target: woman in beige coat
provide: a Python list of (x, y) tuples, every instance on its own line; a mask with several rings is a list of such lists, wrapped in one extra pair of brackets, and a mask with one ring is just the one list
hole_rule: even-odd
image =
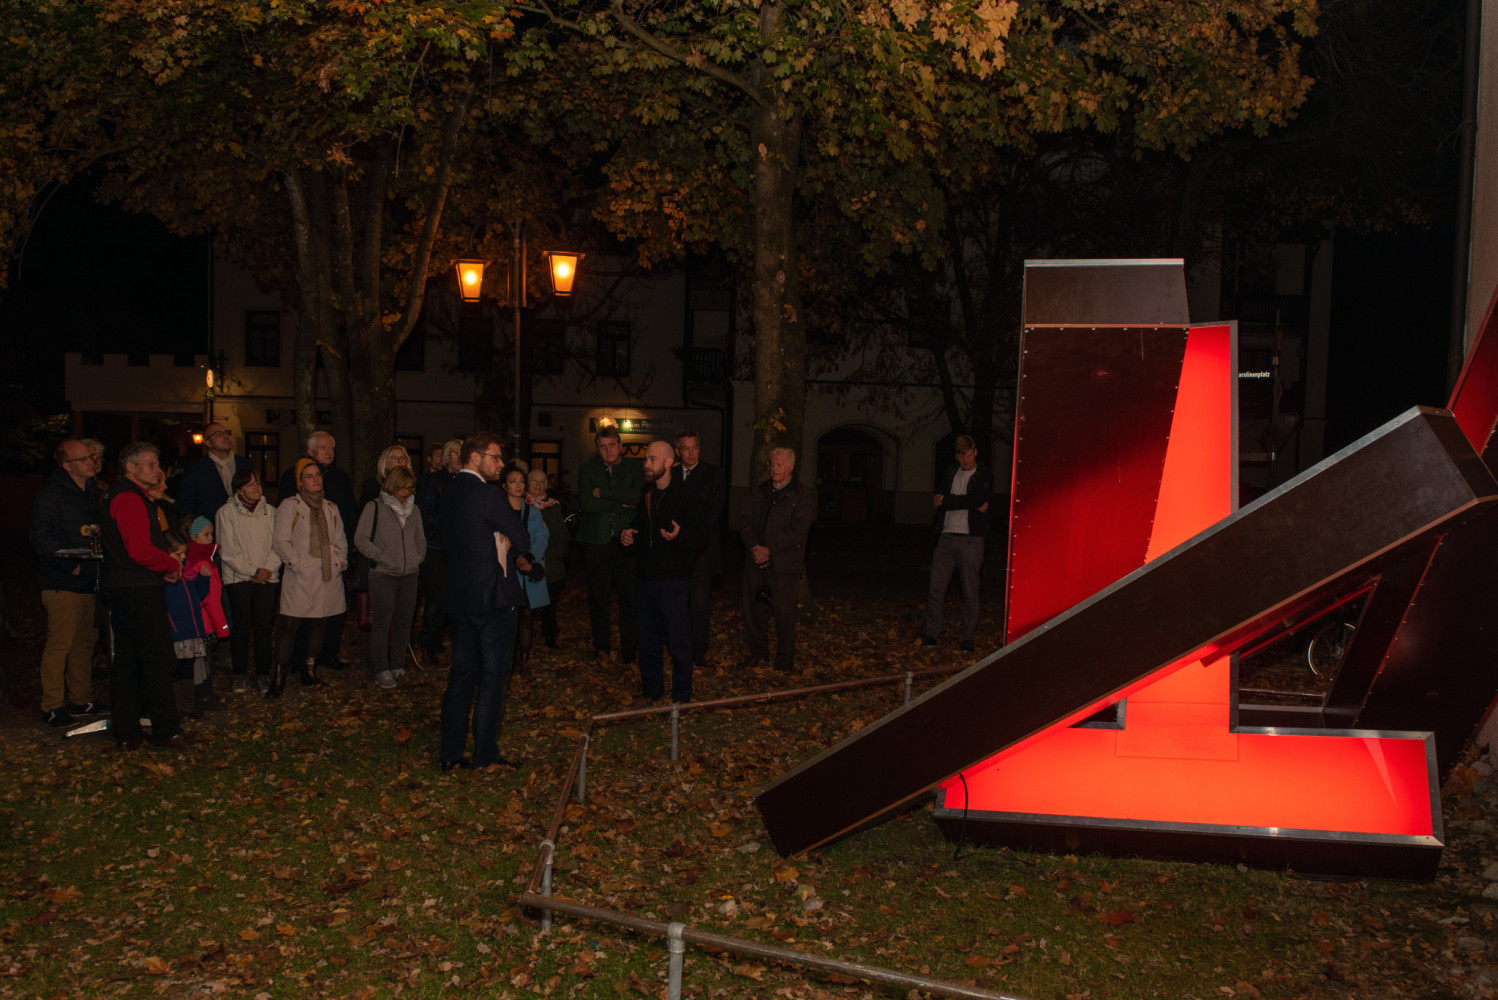
[[(334, 503), (324, 498), (321, 469), (310, 458), (299, 460), (294, 474), (299, 492), (282, 502), (276, 514), (274, 549), (283, 562), (277, 655), (266, 697), (280, 697), (296, 649), (299, 630), (306, 629), (304, 650), (320, 650), (328, 617), (346, 611), (342, 572), (348, 567), (347, 543), (341, 513)], [(303, 687), (323, 684), (315, 672), (315, 656), (305, 656), (299, 668)]]

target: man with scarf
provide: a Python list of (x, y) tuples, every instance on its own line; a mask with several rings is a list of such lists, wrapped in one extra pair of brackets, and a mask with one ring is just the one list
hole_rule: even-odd
[(673, 661), (672, 700), (680, 704), (692, 700), (693, 654), (689, 613), (689, 584), (698, 555), (706, 545), (703, 503), (673, 472), (674, 452), (670, 442), (659, 440), (648, 445), (644, 462), (644, 477), (647, 484), (630, 527), (619, 532), (624, 551), (636, 557), (640, 671), (642, 692), (629, 707), (646, 708), (664, 695), (663, 643), (669, 646)]

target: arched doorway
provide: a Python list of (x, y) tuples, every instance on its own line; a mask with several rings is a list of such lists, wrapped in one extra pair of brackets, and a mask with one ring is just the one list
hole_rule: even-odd
[(820, 519), (847, 522), (890, 519), (892, 515), (892, 494), (884, 488), (886, 469), (886, 444), (874, 435), (860, 428), (846, 427), (830, 431), (819, 438), (817, 446), (817, 482)]

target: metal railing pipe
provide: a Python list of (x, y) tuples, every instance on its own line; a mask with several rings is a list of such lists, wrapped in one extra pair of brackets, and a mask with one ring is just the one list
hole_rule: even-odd
[[(1014, 996), (978, 987), (949, 982), (899, 970), (840, 960), (751, 940), (697, 930), (680, 924), (680, 940), (714, 950), (862, 980), (907, 990), (916, 989), (943, 996), (984, 1000), (1022, 1000)], [(665, 922), (591, 906), (563, 897), (547, 897), (528, 891), (519, 898), (519, 905), (552, 910), (575, 917), (603, 922), (670, 939), (672, 925)]]

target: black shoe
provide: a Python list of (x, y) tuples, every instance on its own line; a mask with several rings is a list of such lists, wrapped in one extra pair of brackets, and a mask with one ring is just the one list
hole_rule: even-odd
[(67, 713), (74, 716), (89, 717), (106, 717), (110, 715), (109, 707), (99, 703), (90, 702), (81, 704), (68, 704), (65, 709)]
[(74, 725), (79, 721), (65, 709), (56, 709), (43, 713), (43, 721), (50, 726), (60, 728)]
[(938, 644), (937, 638), (927, 635), (922, 635), (920, 638), (920, 644), (924, 646), (934, 646)]
[(144, 733), (116, 740), (115, 746), (118, 751), (124, 753), (131, 752), (140, 748), (146, 744), (147, 737)]
[(544, 643), (547, 648), (555, 649), (559, 648), (556, 637), (554, 636), (545, 637)]
[(633, 711), (649, 708), (655, 706), (655, 700), (642, 695), (636, 698), (628, 704), (627, 709)]
[(456, 761), (444, 761), (440, 762), (440, 768), (443, 773), (448, 773), (457, 770), (473, 770), (473, 765), (471, 761), (468, 757), (463, 757)]
[(972, 640), (964, 640), (961, 645), (961, 649), (965, 652), (975, 652), (975, 642)]
[(224, 709), (228, 706), (213, 690), (210, 682), (205, 681), (196, 685), (194, 690), (195, 704), (199, 711), (215, 711)]
[(741, 660), (737, 665), (737, 669), (743, 670), (754, 669), (762, 667), (766, 664), (766, 658), (750, 655)]
[[(318, 666), (313, 662), (309, 661), (302, 665), (300, 672), (300, 682), (303, 687), (308, 687), (323, 686), (326, 682), (321, 679), (317, 673)], [(346, 664), (344, 669), (347, 669)]]
[(350, 665), (346, 660), (338, 659), (331, 663), (318, 663), (316, 667), (326, 670), (342, 671), (350, 669)]
[(621, 653), (620, 662), (626, 665), (631, 665), (635, 663), (638, 655), (634, 652), (629, 652), (627, 653)]
[(185, 734), (180, 732), (171, 736), (162, 737), (150, 736), (149, 741), (149, 746), (155, 749), (161, 749), (183, 751), (195, 748), (195, 742)]

